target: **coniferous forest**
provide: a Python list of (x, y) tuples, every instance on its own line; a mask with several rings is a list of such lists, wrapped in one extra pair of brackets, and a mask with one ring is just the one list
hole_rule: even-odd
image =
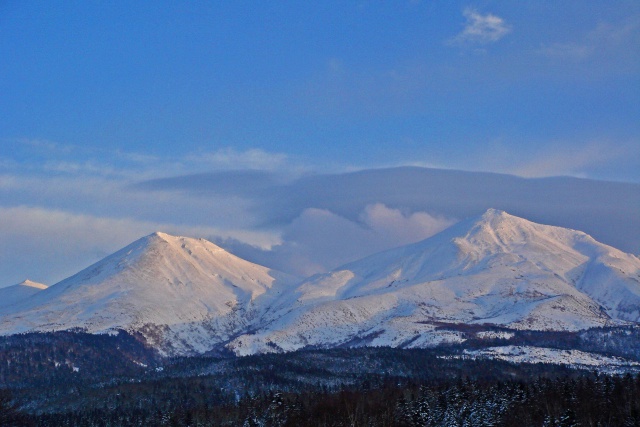
[[(141, 345), (135, 338), (123, 333), (113, 336), (64, 332), (48, 334), (28, 334), (2, 338), (0, 344), (0, 425), (7, 426), (407, 426), (640, 426), (640, 376), (633, 372), (608, 375), (594, 371), (547, 364), (515, 364), (502, 361), (460, 357), (459, 349), (453, 346), (429, 349), (362, 348), (300, 351), (292, 353), (242, 357), (214, 354), (198, 357), (165, 359)], [(555, 342), (557, 347), (567, 340), (574, 346), (577, 338), (569, 336)]]

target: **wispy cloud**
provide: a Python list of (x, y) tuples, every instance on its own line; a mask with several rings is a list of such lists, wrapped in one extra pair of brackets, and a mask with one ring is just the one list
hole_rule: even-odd
[(474, 163), (482, 165), (480, 169), (474, 167), (472, 163), (462, 165), (463, 169), (487, 171), (511, 174), (529, 178), (535, 178), (557, 176), (569, 176), (598, 179), (598, 171), (604, 168), (610, 169), (613, 164), (623, 168), (625, 164), (640, 161), (640, 153), (637, 140), (618, 140), (603, 139), (590, 141), (557, 140), (544, 143), (537, 141), (531, 141), (531, 146), (540, 147), (532, 152), (523, 150), (500, 140), (494, 141), (475, 157)]
[(496, 42), (512, 31), (511, 27), (500, 17), (489, 13), (482, 14), (472, 8), (468, 8), (463, 11), (463, 14), (466, 19), (466, 23), (463, 31), (453, 38), (449, 40), (449, 44), (487, 44)]
[(563, 43), (554, 43), (550, 45), (546, 45), (540, 48), (540, 53), (549, 57), (576, 60), (582, 60), (588, 58), (593, 52), (593, 46), (584, 43), (572, 42), (567, 42)]
[(67, 153), (73, 150), (74, 146), (61, 144), (53, 141), (42, 139), (36, 139), (20, 138), (17, 142), (36, 151), (42, 151), (50, 153), (55, 152), (63, 152)]
[(540, 177), (565, 175), (583, 177), (588, 177), (591, 170), (620, 159), (632, 153), (626, 144), (618, 144), (594, 142), (579, 147), (562, 145), (525, 160), (521, 164), (513, 166), (507, 172), (526, 177)]
[(571, 40), (542, 45), (539, 51), (542, 55), (552, 58), (581, 61), (600, 56), (622, 55), (627, 61), (640, 59), (638, 53), (640, 46), (640, 15), (632, 15), (622, 21), (615, 23), (601, 22), (593, 29)]
[(42, 166), (42, 171), (70, 174), (111, 175), (113, 175), (118, 172), (116, 168), (110, 165), (106, 165), (93, 161), (74, 162), (72, 161), (47, 161)]
[(258, 149), (250, 149), (241, 151), (228, 147), (214, 151), (194, 153), (186, 155), (183, 162), (204, 166), (210, 169), (216, 170), (225, 169), (233, 169), (274, 170), (282, 168), (289, 160), (289, 156), (282, 153), (273, 153)]
[(160, 223), (197, 224), (215, 224), (216, 227), (233, 229), (253, 227), (258, 220), (250, 212), (251, 202), (243, 199), (241, 194), (219, 196), (210, 194), (205, 198), (193, 193), (181, 191), (169, 191), (161, 193), (138, 190), (131, 187), (131, 179), (113, 179), (100, 176), (71, 175), (53, 176), (26, 176), (14, 174), (1, 174), (0, 179), (0, 207), (25, 205), (46, 207), (71, 212), (77, 212), (94, 216), (103, 216), (120, 218), (125, 217)]
[(70, 176), (84, 176), (103, 177), (112, 179), (137, 180), (176, 175), (224, 170), (262, 170), (266, 171), (283, 170), (299, 172), (307, 169), (301, 163), (293, 161), (290, 156), (283, 153), (276, 153), (254, 148), (240, 150), (229, 147), (222, 147), (217, 149), (189, 152), (176, 156), (166, 156), (82, 146), (37, 139), (0, 140), (8, 149), (4, 153), (0, 153), (0, 169), (22, 173), (62, 174)]

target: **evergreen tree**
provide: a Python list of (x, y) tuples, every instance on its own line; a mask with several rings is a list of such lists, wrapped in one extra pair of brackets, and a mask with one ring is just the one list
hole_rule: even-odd
[(26, 420), (26, 418), (17, 408), (12, 401), (11, 395), (9, 391), (4, 389), (0, 389), (0, 426), (7, 427), (12, 427), (14, 426), (19, 427), (32, 425)]
[(576, 415), (574, 411), (570, 409), (568, 409), (561, 415), (559, 423), (559, 427), (575, 427), (579, 426)]

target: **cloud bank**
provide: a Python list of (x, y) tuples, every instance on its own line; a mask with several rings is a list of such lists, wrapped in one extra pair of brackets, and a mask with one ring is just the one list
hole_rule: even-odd
[[(582, 230), (599, 240), (629, 252), (640, 253), (640, 230), (636, 224), (640, 200), (640, 185), (567, 178), (524, 179), (512, 175), (410, 167), (367, 169), (345, 173), (315, 174), (293, 163), (289, 157), (265, 152), (222, 150), (199, 156), (191, 155), (169, 160), (117, 153), (111, 155), (125, 160), (119, 164), (103, 153), (73, 162), (97, 167), (49, 167), (54, 163), (74, 160), (64, 156), (77, 149), (53, 144), (31, 144), (27, 162), (6, 158), (0, 178), (0, 268), (1, 286), (11, 285), (27, 278), (49, 284), (61, 280), (136, 239), (155, 231), (210, 239), (245, 259), (302, 276), (321, 272), (376, 252), (427, 238), (463, 218), (480, 215), (488, 208), (498, 208), (534, 221)], [(620, 153), (595, 143), (592, 148), (576, 156), (570, 151), (558, 151), (555, 156), (530, 157), (529, 162), (512, 162), (519, 174), (548, 175), (572, 163), (585, 168), (607, 155), (618, 157), (629, 151), (625, 147)], [(43, 153), (38, 168), (38, 153)]]
[(365, 170), (341, 174), (304, 176), (288, 183), (270, 185), (257, 189), (251, 185), (241, 186), (222, 180), (218, 174), (148, 181), (139, 185), (140, 191), (163, 193), (182, 191), (205, 198), (228, 194), (230, 185), (235, 195), (251, 201), (250, 211), (261, 227), (282, 230), (282, 242), (266, 253), (229, 240), (223, 243), (243, 257), (268, 265), (300, 274), (320, 271), (374, 252), (427, 237), (457, 220), (482, 214), (487, 208), (498, 208), (533, 221), (585, 231), (598, 240), (629, 252), (640, 253), (640, 230), (637, 225), (638, 208), (640, 204), (640, 185), (562, 177), (530, 179), (500, 174), (431, 169), (415, 167), (400, 167), (388, 169)]

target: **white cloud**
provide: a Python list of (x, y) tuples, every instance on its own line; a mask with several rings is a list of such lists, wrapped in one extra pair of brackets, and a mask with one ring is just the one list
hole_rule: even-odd
[(492, 14), (481, 14), (473, 9), (467, 8), (462, 12), (466, 19), (466, 25), (462, 32), (449, 41), (450, 43), (457, 44), (486, 44), (496, 42), (501, 39), (511, 31), (511, 27), (505, 23), (504, 19)]
[(424, 239), (441, 231), (445, 228), (451, 225), (454, 221), (441, 217), (433, 216), (425, 212), (404, 213), (397, 209), (392, 209), (381, 203), (377, 203), (366, 206), (361, 216), (361, 219), (377, 237), (391, 245), (398, 246)]
[[(136, 183), (147, 180), (205, 172), (240, 170), (261, 170), (271, 174), (273, 178), (269, 183), (286, 181), (302, 172), (305, 167), (294, 165), (286, 155), (255, 149), (241, 151), (229, 148), (199, 153), (188, 154), (174, 158), (139, 155), (135, 153), (86, 148), (37, 140), (13, 140), (6, 143), (11, 146), (7, 154), (16, 157), (3, 162), (0, 152), (0, 207), (22, 205), (37, 206), (101, 217), (126, 217), (163, 224), (180, 223), (213, 225), (220, 228), (239, 229), (249, 229), (261, 220), (252, 213), (251, 207), (254, 202), (239, 194), (209, 195), (206, 199), (194, 193), (182, 191), (165, 191), (161, 192), (145, 191), (135, 188)], [(233, 182), (232, 176), (222, 178)]]
[(352, 221), (325, 209), (309, 208), (304, 210), (301, 215), (284, 228), (282, 235), (282, 244), (273, 246), (270, 251), (259, 251), (240, 247), (239, 255), (270, 266), (302, 276), (323, 272), (383, 250), (419, 241), (431, 236), (456, 222), (449, 218), (435, 217), (425, 212), (404, 213), (397, 209), (390, 208), (381, 203), (375, 203), (365, 207), (360, 215), (360, 221)]

